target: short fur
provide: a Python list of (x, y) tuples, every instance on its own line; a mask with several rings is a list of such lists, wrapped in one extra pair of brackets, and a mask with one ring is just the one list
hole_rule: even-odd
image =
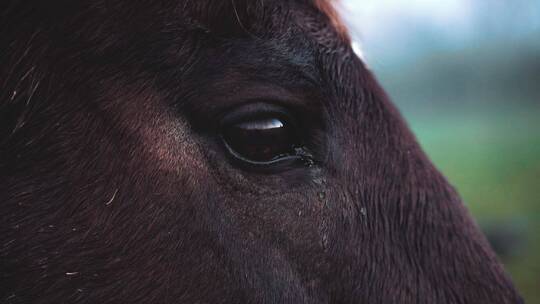
[[(373, 76), (351, 50), (347, 37), (329, 3), (318, 0), (145, 1), (107, 0), (2, 1), (0, 17), (0, 303), (519, 303), (523, 302), (454, 190), (431, 164)], [(299, 116), (315, 141), (317, 162), (312, 166), (267, 174), (254, 173), (231, 162), (216, 135), (218, 114), (243, 99), (279, 100)]]

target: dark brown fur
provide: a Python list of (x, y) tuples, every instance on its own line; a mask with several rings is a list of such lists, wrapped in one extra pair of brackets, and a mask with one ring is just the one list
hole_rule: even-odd
[[(375, 79), (353, 53), (327, 2), (250, 0), (218, 1), (124, 1), (24, 1), (4, 0), (0, 8), (0, 303), (521, 303), (519, 295), (453, 189), (428, 160)], [(218, 114), (240, 102), (263, 99), (277, 101), (297, 114), (316, 146), (316, 165), (269, 174), (254, 173), (231, 162), (216, 135)]]

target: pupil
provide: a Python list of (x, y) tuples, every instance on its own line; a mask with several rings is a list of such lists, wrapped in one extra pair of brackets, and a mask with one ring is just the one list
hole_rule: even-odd
[(240, 156), (249, 160), (261, 162), (271, 161), (290, 154), (295, 144), (295, 138), (292, 129), (282, 120), (275, 118), (262, 119), (242, 122), (229, 127), (224, 134), (224, 138), (231, 149)]

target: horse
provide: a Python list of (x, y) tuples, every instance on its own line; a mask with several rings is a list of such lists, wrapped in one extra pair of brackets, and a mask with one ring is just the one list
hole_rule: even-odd
[(132, 1), (123, 0), (37, 1), (4, 0), (0, 10), (0, 257), (0, 300), (8, 303), (524, 303), (510, 279), (454, 189), (429, 160), (393, 104), (363, 61), (353, 52), (348, 32), (331, 0), (188, 0)]

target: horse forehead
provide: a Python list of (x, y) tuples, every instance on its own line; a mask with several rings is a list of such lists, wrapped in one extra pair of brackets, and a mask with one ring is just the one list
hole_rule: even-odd
[(321, 30), (331, 28), (341, 38), (348, 40), (347, 28), (341, 17), (338, 8), (341, 1), (333, 0), (298, 0), (294, 1), (280, 0), (267, 1), (261, 0), (233, 0), (217, 2), (205, 0), (195, 2), (187, 1), (181, 6), (181, 10), (188, 14), (189, 20), (211, 32), (227, 30), (228, 27), (240, 29), (239, 33), (248, 32), (253, 25), (258, 28), (265, 27), (272, 24), (267, 30), (272, 31), (286, 31), (296, 23), (300, 25), (309, 26)]

